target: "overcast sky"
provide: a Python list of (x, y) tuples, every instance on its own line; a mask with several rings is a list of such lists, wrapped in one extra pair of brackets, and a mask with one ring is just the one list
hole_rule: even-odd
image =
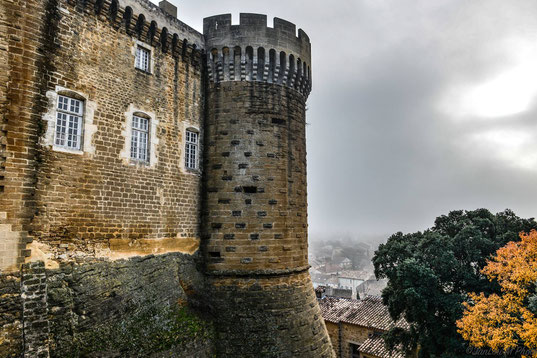
[(311, 236), (334, 233), (350, 233), (356, 237), (422, 230), (432, 225), (435, 217), (456, 209), (488, 208), (495, 213), (509, 207), (522, 217), (537, 217), (537, 31), (537, 0), (345, 0), (331, 1), (307, 0), (225, 0), (172, 0), (178, 7), (179, 19), (201, 31), (203, 17), (231, 12), (235, 24), (241, 11), (268, 14), (270, 27), (274, 16), (289, 20), (305, 30), (312, 40), (312, 64), (313, 90), (308, 101), (307, 121), (309, 222)]

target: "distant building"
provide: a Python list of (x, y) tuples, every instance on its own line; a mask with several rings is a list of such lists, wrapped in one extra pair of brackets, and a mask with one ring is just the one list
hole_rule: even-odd
[(344, 258), (341, 262), (340, 264), (341, 268), (346, 269), (352, 269), (353, 265), (352, 260), (351, 260), (348, 258)]
[[(362, 279), (351, 277), (339, 276), (338, 278), (338, 282), (339, 288), (344, 289), (350, 290), (351, 292), (351, 298), (353, 298), (357, 299), (361, 296), (358, 294), (364, 295), (365, 292), (363, 290), (364, 289), (363, 284), (365, 281)], [(361, 286), (362, 290), (360, 290)]]
[(368, 296), (361, 300), (330, 297), (319, 299), (321, 310), (333, 347), (338, 358), (406, 358), (401, 351), (390, 351), (385, 347), (382, 335), (394, 326), (409, 329), (408, 323), (402, 319), (396, 322), (391, 319), (387, 308), (379, 297)]

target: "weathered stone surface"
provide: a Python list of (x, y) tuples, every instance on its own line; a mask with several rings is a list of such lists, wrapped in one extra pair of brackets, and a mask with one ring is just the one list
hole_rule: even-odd
[[(307, 216), (301, 214), (307, 211), (306, 190), (305, 123), (305, 97), (295, 90), (279, 85), (245, 81), (241, 82), (229, 81), (210, 85), (208, 93), (208, 115), (206, 123), (206, 133), (212, 140), (205, 150), (206, 186), (218, 190), (203, 192), (206, 211), (203, 224), (206, 252), (219, 253), (218, 259), (207, 255), (207, 269), (212, 272), (231, 272), (300, 269), (307, 267)], [(246, 138), (237, 146), (230, 143), (228, 136)], [(286, 126), (272, 124), (273, 117), (285, 118)], [(226, 251), (227, 241), (234, 239), (235, 251)], [(224, 158), (219, 154), (223, 151), (229, 151), (230, 155)], [(259, 239), (259, 243), (253, 246), (250, 239)], [(248, 168), (239, 168), (240, 163), (248, 163)], [(254, 249), (260, 245), (264, 246), (266, 250)], [(274, 157), (268, 157), (266, 152), (275, 153)], [(266, 144), (262, 147), (258, 146), (259, 141)], [(245, 130), (250, 130), (252, 134), (244, 134)], [(243, 261), (244, 256), (252, 259)], [(251, 154), (244, 158), (244, 152)]]
[(333, 352), (313, 289), (309, 274), (306, 273), (264, 278), (216, 278), (210, 279), (211, 286), (210, 297), (216, 319), (216, 336), (215, 343), (219, 357), (313, 357), (317, 358), (334, 357)]
[(25, 339), (25, 355), (33, 357), (44, 351), (50, 351), (50, 357), (82, 357), (86, 356), (113, 357), (210, 357), (212, 353), (212, 341), (213, 331), (210, 317), (200, 316), (198, 309), (204, 294), (203, 277), (195, 268), (194, 257), (177, 253), (157, 256), (149, 256), (113, 262), (105, 261), (72, 263), (63, 265), (58, 270), (45, 270), (43, 263), (25, 265), (23, 269), (23, 303), (25, 315), (24, 327)]
[(9, 274), (0, 274), (0, 357), (10, 358), (21, 357), (23, 350), (22, 310), (22, 304), (20, 288), (20, 273), (11, 273)]
[[(307, 34), (282, 19), (275, 19), (274, 28), (267, 28), (265, 15), (243, 14), (239, 26), (234, 28), (228, 15), (206, 19), (204, 36), (144, 0), (6, 0), (0, 2), (0, 271), (0, 357), (208, 357), (214, 354), (226, 357), (330, 357), (330, 347), (307, 272), (306, 168), (305, 147), (305, 101), (311, 89), (310, 44)], [(84, 107), (80, 149), (59, 148), (54, 141), (59, 95), (80, 99)], [(142, 162), (130, 159), (131, 120), (134, 114), (149, 118), (149, 160)], [(185, 168), (186, 130), (199, 132), (198, 156), (206, 158), (200, 170)], [(149, 71), (133, 68), (138, 45), (150, 50)], [(203, 245), (202, 266), (195, 260), (200, 241)], [(219, 342), (214, 351), (213, 317)]]

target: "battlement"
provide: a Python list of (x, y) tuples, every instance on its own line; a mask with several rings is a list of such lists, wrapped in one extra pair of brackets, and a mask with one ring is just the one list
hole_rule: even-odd
[(195, 63), (199, 64), (204, 46), (204, 38), (200, 33), (176, 18), (168, 14), (162, 9), (147, 0), (65, 0), (68, 4), (74, 7), (82, 16), (95, 16), (101, 20), (108, 21), (112, 27), (152, 46), (158, 48), (165, 53), (169, 53), (173, 56), (180, 57), (184, 60), (188, 59)]
[(204, 19), (204, 28), (205, 46), (208, 53), (207, 60), (209, 80), (213, 82), (232, 81), (258, 81), (279, 84), (295, 89), (307, 97), (311, 90), (311, 45), (310, 40), (306, 33), (300, 28), (297, 33), (295, 24), (279, 18), (273, 18), (273, 27), (268, 27), (266, 15), (259, 14), (241, 13), (239, 25), (232, 25), (232, 14), (215, 15)]
[(126, 8), (127, 6), (131, 8), (135, 14), (143, 14), (148, 22), (156, 21), (160, 29), (161, 28), (166, 27), (170, 33), (176, 33), (181, 39), (185, 39), (190, 43), (196, 45), (197, 49), (202, 49), (204, 45), (203, 35), (177, 18), (170, 15), (164, 10), (150, 1), (148, 0), (119, 0), (119, 4), (121, 8)]

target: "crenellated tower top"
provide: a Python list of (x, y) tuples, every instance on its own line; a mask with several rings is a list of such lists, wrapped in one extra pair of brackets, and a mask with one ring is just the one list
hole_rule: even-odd
[(209, 78), (210, 82), (237, 81), (257, 81), (278, 84), (294, 89), (307, 97), (311, 90), (311, 44), (308, 36), (302, 29), (298, 29), (298, 37), (294, 24), (279, 18), (274, 18), (272, 27), (267, 27), (267, 16), (259, 14), (240, 13), (240, 25), (232, 25), (231, 13), (204, 18), (204, 32)]

